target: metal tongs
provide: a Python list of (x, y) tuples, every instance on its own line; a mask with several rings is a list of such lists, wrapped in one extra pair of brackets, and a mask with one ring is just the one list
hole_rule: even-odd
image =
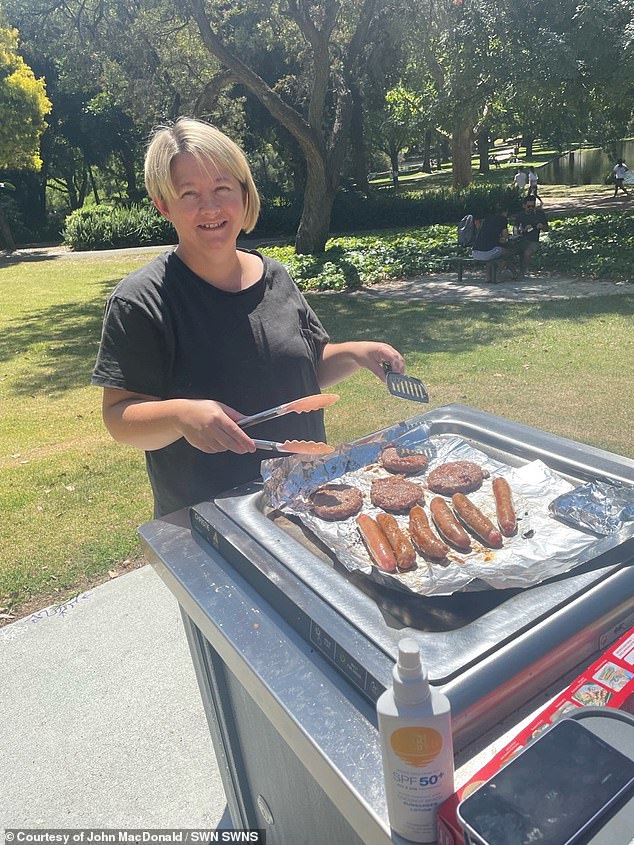
[(386, 375), (386, 384), (389, 392), (396, 397), (424, 403), (429, 403), (429, 396), (425, 386), (422, 381), (414, 377), (392, 372), (391, 365), (387, 362), (383, 362), (382, 366)]
[[(336, 394), (317, 394), (298, 399), (252, 415), (237, 420), (237, 424), (243, 429), (289, 413), (303, 413), (323, 409), (337, 402), (340, 397)], [(316, 455), (327, 454), (334, 451), (334, 447), (322, 442), (299, 440), (289, 440), (282, 442), (254, 439), (257, 448), (271, 451), (275, 451), (293, 454), (311, 454)]]

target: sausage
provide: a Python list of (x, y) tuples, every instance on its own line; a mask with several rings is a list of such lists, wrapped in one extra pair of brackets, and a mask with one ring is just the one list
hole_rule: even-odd
[(421, 506), (414, 506), (411, 510), (409, 516), (409, 527), (410, 535), (416, 547), (423, 556), (435, 560), (441, 560), (445, 558), (450, 551), (449, 547), (438, 538), (432, 531), (426, 514)]
[(398, 568), (401, 570), (409, 570), (416, 567), (416, 553), (409, 539), (400, 528), (396, 519), (390, 514), (382, 513), (377, 515), (376, 520), (386, 536), (396, 558)]
[(493, 479), (492, 486), (495, 499), (497, 520), (502, 534), (507, 537), (514, 535), (517, 529), (517, 520), (510, 486), (505, 478), (497, 477)]
[(442, 538), (453, 546), (461, 551), (469, 551), (471, 547), (471, 541), (467, 533), (457, 520), (450, 508), (443, 498), (439, 497), (434, 497), (430, 504), (430, 509), (434, 523)]
[(462, 493), (457, 493), (452, 496), (452, 504), (457, 514), (472, 531), (486, 544), (494, 548), (501, 548), (503, 544), (502, 536), (500, 532), (486, 516)]
[(394, 572), (397, 568), (397, 561), (388, 540), (380, 526), (370, 517), (364, 514), (360, 514), (356, 520), (359, 531), (370, 556), (379, 569), (388, 572)]

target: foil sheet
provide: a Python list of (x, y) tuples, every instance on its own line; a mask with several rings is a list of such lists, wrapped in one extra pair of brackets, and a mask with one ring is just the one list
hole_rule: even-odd
[(549, 508), (552, 515), (572, 525), (590, 530), (600, 535), (607, 535), (617, 533), (629, 522), (634, 522), (634, 489), (628, 486), (596, 481), (583, 485), (559, 496), (550, 503)]
[[(349, 571), (360, 571), (373, 580), (390, 587), (422, 595), (448, 595), (457, 591), (527, 587), (568, 571), (586, 559), (585, 552), (597, 542), (595, 534), (555, 519), (548, 508), (549, 503), (574, 489), (572, 485), (539, 460), (515, 469), (491, 457), (456, 435), (430, 435), (429, 427), (421, 415), (345, 446), (326, 456), (304, 460), (299, 455), (263, 461), (264, 496), (269, 506), (299, 518), (334, 554)], [(358, 487), (364, 495), (363, 512), (375, 518), (381, 511), (370, 503), (370, 487), (373, 479), (391, 475), (377, 463), (381, 452), (387, 444), (423, 452), (429, 457), (429, 464), (424, 473), (407, 477), (424, 488), (426, 504), (434, 494), (426, 489), (425, 479), (428, 472), (447, 461), (470, 460), (487, 469), (492, 477), (484, 480), (480, 489), (469, 494), (469, 498), (496, 524), (492, 476), (504, 476), (512, 488), (519, 529), (513, 538), (504, 538), (503, 549), (491, 549), (474, 540), (470, 553), (450, 552), (445, 563), (431, 563), (418, 554), (416, 570), (387, 574), (373, 565), (359, 534), (354, 517), (337, 522), (327, 522), (315, 516), (309, 507), (309, 495), (327, 482), (347, 483)], [(408, 516), (395, 515), (401, 527), (407, 530)]]

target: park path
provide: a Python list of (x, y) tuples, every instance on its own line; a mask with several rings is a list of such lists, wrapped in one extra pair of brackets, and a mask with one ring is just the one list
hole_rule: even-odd
[(503, 281), (493, 285), (488, 283), (482, 271), (475, 270), (471, 272), (465, 271), (462, 282), (458, 284), (457, 273), (438, 273), (405, 279), (381, 282), (347, 294), (361, 298), (400, 301), (420, 300), (441, 303), (470, 301), (475, 302), (533, 302), (615, 295), (634, 294), (634, 284), (628, 282), (582, 279), (570, 276), (541, 273), (527, 276), (521, 280)]

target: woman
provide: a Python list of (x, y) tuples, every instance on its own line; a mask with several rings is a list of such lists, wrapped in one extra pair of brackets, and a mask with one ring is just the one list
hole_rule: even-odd
[[(121, 281), (107, 302), (101, 343), (92, 382), (104, 388), (102, 408), (105, 425), (116, 440), (145, 450), (157, 517), (211, 497), (259, 476), (260, 461), (272, 454), (258, 452), (252, 438), (235, 423), (239, 418), (318, 391), (365, 367), (384, 381), (383, 361), (396, 372), (404, 372), (403, 358), (391, 345), (378, 342), (330, 343), (326, 332), (283, 266), (257, 252), (237, 248), (238, 235), (253, 230), (259, 213), (260, 200), (244, 154), (227, 136), (208, 124), (183, 117), (170, 127), (160, 127), (153, 135), (145, 159), (145, 186), (159, 212), (174, 224), (179, 245)], [(290, 414), (248, 430), (255, 438), (324, 440), (323, 411), (304, 414)]]

